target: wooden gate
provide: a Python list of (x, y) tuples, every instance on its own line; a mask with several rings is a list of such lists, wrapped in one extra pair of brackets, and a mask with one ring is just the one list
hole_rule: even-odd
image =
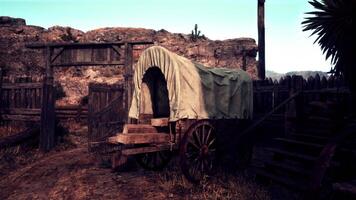
[(106, 142), (107, 137), (115, 135), (117, 132), (121, 132), (124, 124), (127, 118), (127, 109), (124, 86), (123, 84), (107, 85), (109, 84), (94, 84), (92, 82), (89, 86), (88, 111), (88, 147), (90, 152), (99, 153), (102, 155), (109, 155), (107, 154), (114, 151), (119, 147), (111, 146)]

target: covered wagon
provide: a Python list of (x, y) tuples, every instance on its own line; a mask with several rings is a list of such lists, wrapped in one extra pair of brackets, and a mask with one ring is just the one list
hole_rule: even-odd
[(144, 168), (157, 169), (164, 167), (168, 162), (173, 152), (178, 150), (183, 174), (191, 181), (196, 182), (204, 175), (212, 172), (218, 160), (219, 146), (219, 136), (228, 133), (238, 135), (236, 126), (241, 122), (252, 118), (253, 110), (253, 91), (251, 78), (245, 71), (237, 69), (217, 68), (209, 68), (173, 53), (162, 47), (156, 46), (147, 49), (142, 53), (134, 69), (133, 81), (134, 85), (131, 105), (128, 116), (136, 123), (125, 124), (122, 132), (108, 139), (108, 143), (122, 145), (122, 149), (113, 156), (112, 163), (116, 166), (125, 163), (128, 156), (135, 155), (138, 161)]

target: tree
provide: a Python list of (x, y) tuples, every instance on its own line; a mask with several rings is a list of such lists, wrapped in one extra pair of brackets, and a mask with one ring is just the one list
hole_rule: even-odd
[(356, 77), (352, 78), (356, 73), (356, 68), (353, 64), (352, 56), (354, 48), (353, 38), (352, 33), (353, 33), (352, 26), (352, 12), (354, 0), (313, 0), (308, 2), (317, 10), (315, 11), (305, 13), (311, 16), (305, 18), (305, 21), (302, 22), (303, 27), (303, 31), (313, 31), (310, 35), (316, 35), (317, 37), (314, 43), (318, 43), (326, 57), (326, 59), (331, 58), (332, 67), (331, 72), (337, 76), (343, 76), (353, 92), (356, 93)]

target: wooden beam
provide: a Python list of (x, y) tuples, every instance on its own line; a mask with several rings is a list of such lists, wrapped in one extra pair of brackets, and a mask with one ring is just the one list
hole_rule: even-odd
[(51, 63), (52, 63), (61, 55), (65, 48), (64, 47), (60, 47), (60, 49), (53, 57), (52, 59), (51, 57)]
[(41, 114), (40, 139), (40, 149), (45, 152), (50, 150), (54, 147), (55, 143), (55, 100), (53, 74), (53, 70), (51, 64), (51, 59), (52, 49), (47, 46), (45, 50), (46, 70), (46, 74), (44, 80), (42, 96)]
[(126, 43), (125, 46), (125, 75), (124, 73), (125, 81), (125, 109), (127, 113), (127, 121), (128, 123), (129, 119), (128, 115), (129, 107), (131, 104), (133, 89), (133, 83), (132, 79), (133, 73), (133, 61), (134, 63), (133, 56), (133, 45), (128, 43)]
[(258, 53), (259, 57), (258, 62), (258, 78), (262, 80), (266, 79), (265, 78), (265, 32), (264, 13), (264, 6), (265, 0), (258, 0)]
[[(2, 101), (3, 96), (2, 98), (2, 93), (3, 87), (2, 89), (3, 74), (2, 69), (0, 66), (0, 113), (2, 109), (2, 103), (1, 103), (3, 100)], [(1, 119), (1, 112), (0, 114), (0, 121)]]
[(37, 83), (3, 83), (2, 85), (2, 89), (19, 89), (24, 88), (28, 89), (32, 88), (30, 89), (41, 88), (43, 85), (44, 84), (39, 82)]
[(35, 122), (39, 122), (41, 120), (40, 117), (40, 116), (23, 115), (15, 115), (3, 114), (2, 116), (1, 114), (2, 120), (9, 121), (18, 121)]
[(135, 148), (131, 148), (122, 150), (122, 154), (126, 156), (134, 155), (138, 154), (147, 153), (157, 152), (159, 151), (168, 150), (170, 149), (170, 145), (158, 145), (156, 146), (143, 147)]
[(120, 56), (118, 57), (121, 57), (120, 50), (119, 46), (117, 45), (111, 45), (112, 49)]
[(165, 133), (131, 133), (129, 134), (119, 134), (115, 136), (111, 137), (108, 138), (108, 142), (114, 144), (141, 144), (160, 143), (169, 143), (170, 141), (170, 135)]
[(63, 63), (53, 64), (52, 67), (58, 67), (75, 66), (86, 66), (101, 65), (105, 66), (116, 65), (124, 65), (126, 64), (120, 61), (92, 61), (90, 62), (79, 62), (67, 63)]
[(154, 44), (154, 42), (152, 41), (128, 41), (126, 42), (113, 42), (101, 43), (97, 42), (85, 43), (29, 43), (25, 45), (28, 48), (42, 48), (51, 47), (55, 48), (66, 47), (76, 47), (80, 48), (87, 47), (110, 47), (113, 45), (118, 45), (118, 46), (127, 44), (134, 45), (139, 45)]

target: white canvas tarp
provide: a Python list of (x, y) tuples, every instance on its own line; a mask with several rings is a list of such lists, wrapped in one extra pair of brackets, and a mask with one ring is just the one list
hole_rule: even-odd
[(167, 85), (170, 110), (170, 114), (169, 120), (174, 121), (185, 118), (192, 119), (243, 119), (252, 118), (253, 108), (253, 96), (252, 81), (249, 75), (245, 71), (236, 69), (216, 68), (207, 68), (200, 64), (193, 62), (170, 51), (162, 47), (156, 46), (147, 49), (143, 52), (135, 66), (133, 79), (134, 83), (134, 91), (131, 106), (129, 112), (129, 117), (138, 119), (140, 113), (141, 91), (142, 80), (145, 73), (150, 67), (158, 67), (164, 75)]

